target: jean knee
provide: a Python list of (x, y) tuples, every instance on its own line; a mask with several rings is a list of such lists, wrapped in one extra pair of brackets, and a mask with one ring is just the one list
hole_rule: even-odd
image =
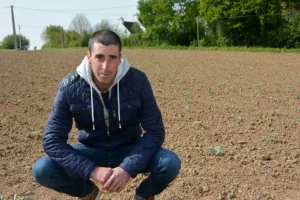
[(34, 164), (32, 168), (32, 174), (34, 178), (39, 184), (43, 185), (44, 182), (46, 182), (47, 177), (46, 173), (47, 169), (49, 166), (48, 164), (50, 159), (46, 157), (41, 157), (43, 158), (38, 159)]
[(170, 181), (174, 180), (177, 176), (178, 175), (181, 168), (181, 161), (177, 155), (174, 152), (170, 151), (164, 157), (160, 164), (162, 164), (164, 169), (164, 173), (166, 173), (168, 178), (170, 179)]
[(171, 159), (169, 163), (170, 167), (169, 165), (170, 171), (171, 171), (173, 176), (174, 176), (175, 179), (179, 173), (179, 172), (181, 168), (181, 161), (178, 156), (174, 153), (173, 154), (171, 157)]

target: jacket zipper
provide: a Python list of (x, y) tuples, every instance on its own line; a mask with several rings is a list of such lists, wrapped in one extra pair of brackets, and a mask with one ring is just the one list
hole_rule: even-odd
[(107, 136), (110, 136), (109, 128), (107, 128)]

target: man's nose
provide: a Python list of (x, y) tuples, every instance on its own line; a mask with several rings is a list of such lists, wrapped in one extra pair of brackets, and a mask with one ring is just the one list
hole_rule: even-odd
[(107, 69), (109, 65), (109, 63), (108, 59), (105, 59), (103, 63), (103, 69)]

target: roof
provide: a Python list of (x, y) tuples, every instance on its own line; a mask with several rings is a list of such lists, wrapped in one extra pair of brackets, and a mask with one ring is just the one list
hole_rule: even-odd
[(124, 25), (130, 32), (131, 33), (135, 32), (132, 30), (132, 29), (134, 22), (130, 22), (124, 21)]

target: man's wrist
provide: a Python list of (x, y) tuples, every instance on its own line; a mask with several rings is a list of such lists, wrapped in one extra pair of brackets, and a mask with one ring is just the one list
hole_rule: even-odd
[(88, 178), (94, 182), (94, 179), (96, 178), (94, 178), (99, 167), (95, 167), (92, 171), (89, 176), (91, 178)]
[(119, 167), (125, 171), (130, 177), (134, 178), (134, 176), (132, 176), (132, 175), (126, 168), (126, 167), (121, 164)]

